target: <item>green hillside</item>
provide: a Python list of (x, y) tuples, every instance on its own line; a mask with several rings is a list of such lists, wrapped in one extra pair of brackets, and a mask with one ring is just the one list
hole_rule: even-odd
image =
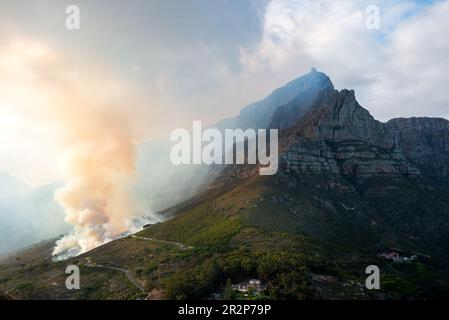
[[(411, 254), (422, 247), (429, 247), (425, 239), (403, 239), (401, 232), (411, 232), (429, 216), (424, 211), (421, 215), (411, 214), (410, 210), (420, 211), (419, 203), (423, 201), (433, 207), (443, 210), (447, 204), (423, 191), (416, 195), (412, 191), (403, 194), (410, 206), (402, 206), (399, 195), (369, 195), (369, 181), (358, 190), (348, 182), (340, 181), (348, 192), (338, 193), (321, 189), (319, 176), (291, 187), (276, 179), (256, 176), (245, 181), (233, 189), (205, 193), (195, 205), (190, 204), (186, 209), (179, 208), (174, 219), (150, 227), (134, 235), (111, 242), (74, 259), (61, 262), (50, 262), (51, 243), (44, 243), (1, 261), (0, 276), (0, 292), (9, 298), (104, 299), (168, 298), (173, 299), (209, 299), (225, 296), (226, 282), (234, 284), (254, 278), (262, 280), (263, 288), (261, 292), (246, 296), (233, 292), (231, 297), (243, 299), (299, 299), (432, 298), (446, 296), (449, 289), (444, 265), (438, 257), (439, 248), (436, 242), (431, 251), (422, 251), (418, 260), (405, 264), (396, 264), (378, 256), (389, 247), (399, 248), (405, 254)], [(373, 292), (365, 288), (365, 267), (371, 264), (379, 265), (382, 273), (382, 290)], [(70, 291), (65, 288), (65, 267), (69, 264), (77, 264), (81, 270), (81, 290)], [(439, 226), (431, 230), (424, 229), (419, 235), (439, 231)], [(379, 210), (386, 205), (389, 210)], [(416, 216), (416, 222), (409, 217)]]

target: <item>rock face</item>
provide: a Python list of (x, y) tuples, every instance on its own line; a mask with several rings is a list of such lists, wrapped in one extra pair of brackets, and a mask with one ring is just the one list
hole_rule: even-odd
[(334, 90), (331, 94), (329, 91), (323, 93), (315, 100), (314, 105), (310, 112), (302, 119), (298, 123), (286, 139), (292, 141), (281, 158), (281, 163), (285, 172), (310, 173), (327, 173), (347, 177), (364, 178), (376, 176), (385, 176), (394, 177), (409, 176), (414, 177), (419, 175), (419, 170), (409, 163), (404, 156), (399, 147), (397, 139), (391, 134), (386, 126), (372, 117), (367, 110), (361, 107), (356, 100), (354, 91), (344, 90), (339, 92)]
[(444, 183), (448, 183), (449, 175), (449, 121), (441, 118), (400, 118), (391, 120), (386, 124), (391, 133), (397, 137), (402, 151), (407, 159), (418, 167), (429, 177)]

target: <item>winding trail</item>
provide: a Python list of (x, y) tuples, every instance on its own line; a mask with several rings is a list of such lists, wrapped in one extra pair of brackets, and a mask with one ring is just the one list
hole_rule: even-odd
[[(142, 293), (147, 294), (146, 290), (140, 281), (134, 276), (130, 270), (125, 268), (114, 266), (104, 265), (98, 264), (92, 261), (90, 256), (85, 258), (87, 262), (85, 266), (93, 268), (103, 268), (111, 270), (118, 271), (124, 273), (127, 278), (135, 287), (139, 289)], [(132, 238), (138, 239), (146, 241), (151, 241), (166, 244), (173, 245), (182, 250), (186, 250), (193, 249), (193, 247), (177, 242), (152, 238), (141, 237), (135, 235), (131, 235)]]
[(148, 241), (151, 241), (166, 244), (173, 245), (177, 247), (182, 250), (186, 250), (193, 249), (193, 247), (177, 242), (165, 240), (163, 240), (152, 238), (142, 237), (134, 235), (131, 235), (132, 238)]
[(147, 293), (143, 285), (137, 280), (129, 269), (127, 269), (119, 267), (103, 265), (97, 264), (91, 261), (90, 257), (85, 258), (87, 262), (86, 266), (88, 267), (97, 268), (104, 268), (106, 269), (118, 271), (124, 273), (125, 275), (131, 283), (143, 293)]

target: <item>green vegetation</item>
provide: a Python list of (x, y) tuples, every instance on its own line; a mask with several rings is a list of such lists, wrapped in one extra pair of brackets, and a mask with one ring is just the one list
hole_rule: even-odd
[(163, 284), (167, 297), (171, 299), (195, 299), (204, 298), (215, 292), (219, 291), (225, 285), (225, 297), (231, 298), (233, 293), (229, 289), (231, 281), (238, 282), (250, 278), (260, 278), (263, 282), (268, 284), (267, 292), (269, 297), (276, 298), (282, 298), (303, 299), (309, 296), (307, 276), (304, 257), (300, 254), (283, 252), (279, 253), (273, 253), (267, 252), (254, 254), (248, 251), (236, 250), (225, 254), (215, 255), (206, 260), (201, 264), (182, 273), (176, 273), (166, 279)]
[[(3, 261), (0, 270), (0, 292), (8, 292), (8, 298), (51, 299), (134, 299), (146, 297), (147, 293), (154, 293), (158, 297), (173, 299), (208, 299), (220, 297), (227, 299), (382, 299), (413, 298), (418, 299), (448, 297), (449, 291), (448, 267), (442, 248), (444, 221), (449, 205), (442, 204), (444, 196), (433, 196), (425, 191), (418, 192), (405, 182), (389, 181), (383, 186), (380, 181), (367, 180), (351, 189), (349, 185), (356, 182), (338, 181), (344, 193), (328, 189), (329, 177), (302, 178), (301, 184), (294, 186), (279, 185), (269, 177), (255, 177), (230, 190), (204, 195), (201, 200), (184, 208), (180, 206), (176, 217), (168, 221), (148, 227), (136, 235), (142, 238), (128, 237), (111, 242), (72, 260), (54, 263), (49, 258), (53, 241), (43, 244)], [(398, 247), (405, 251), (422, 253), (421, 258), (413, 263), (395, 264), (378, 256), (390, 247)], [(372, 263), (381, 268), (382, 283), (380, 291), (370, 292), (364, 288), (365, 268)], [(81, 268), (81, 290), (75, 292), (66, 290), (64, 285), (66, 264), (78, 264)], [(263, 285), (261, 291), (244, 293), (232, 290), (232, 285), (250, 280), (259, 278)], [(87, 260), (98, 265), (119, 267), (130, 272), (145, 289), (145, 294), (121, 271), (89, 266)], [(404, 190), (401, 194), (371, 192), (375, 185), (379, 188), (395, 186)], [(442, 237), (413, 238), (414, 234), (429, 235), (433, 232)], [(434, 219), (442, 224), (428, 226), (428, 219)]]

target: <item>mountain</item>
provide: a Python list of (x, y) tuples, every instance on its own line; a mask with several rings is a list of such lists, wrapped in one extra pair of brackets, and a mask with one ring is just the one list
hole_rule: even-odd
[[(268, 201), (248, 210), (248, 215), (256, 226), (275, 231), (295, 231), (322, 240), (345, 245), (369, 246), (373, 244), (388, 246), (399, 246), (413, 250), (425, 250), (445, 254), (449, 244), (449, 238), (446, 231), (449, 225), (447, 182), (443, 186), (449, 162), (447, 144), (447, 119), (420, 119), (414, 126), (400, 125), (403, 120), (395, 119), (385, 124), (374, 119), (356, 100), (354, 91), (346, 90), (337, 91), (328, 85), (310, 102), (297, 108), (308, 110), (304, 115), (297, 117), (293, 126), (285, 125), (280, 134), (280, 157), (278, 174), (265, 183), (284, 189), (283, 194), (288, 194), (289, 201), (273, 204)], [(255, 166), (231, 166), (224, 169), (224, 173), (215, 182), (217, 186), (237, 184), (246, 179), (260, 180)], [(282, 118), (292, 119), (290, 112), (280, 112), (289, 109), (284, 106), (277, 107), (278, 115), (272, 121)], [(275, 228), (283, 207), (290, 220), (282, 226)], [(268, 213), (263, 218), (264, 208), (268, 211), (270, 206), (276, 207), (277, 214)], [(313, 70), (307, 77), (324, 77)], [(302, 98), (295, 97), (293, 101), (298, 101)], [(424, 148), (425, 152), (414, 152)]]
[[(250, 293), (248, 298), (234, 291), (237, 298), (312, 299), (420, 299), (447, 298), (449, 291), (449, 232), (449, 186), (446, 179), (448, 164), (448, 120), (427, 118), (395, 119), (385, 123), (379, 122), (357, 102), (354, 90), (336, 90), (327, 76), (313, 69), (310, 73), (289, 83), (262, 100), (243, 109), (239, 116), (220, 122), (216, 127), (279, 128), (279, 170), (275, 176), (258, 176), (258, 165), (235, 165), (212, 167), (193, 197), (160, 213), (166, 216), (166, 221), (153, 225), (134, 235), (111, 242), (66, 262), (50, 262), (51, 243), (43, 243), (0, 262), (0, 289), (10, 298), (59, 298), (76, 299), (116, 298), (123, 299), (145, 298), (200, 299), (223, 296), (227, 282), (241, 283), (253, 278), (261, 280), (260, 292)], [(63, 268), (72, 263), (81, 267), (82, 289), (75, 293), (65, 290)], [(365, 268), (370, 265), (378, 265), (381, 271), (381, 290), (368, 290), (365, 286)], [(396, 263), (387, 257), (397, 256)]]
[(64, 221), (64, 214), (62, 209), (58, 205), (54, 199), (54, 191), (61, 185), (56, 183), (34, 188), (22, 181), (5, 173), (0, 173), (0, 255), (17, 250), (18, 248), (33, 244), (41, 240), (56, 236), (69, 231), (69, 227)]
[(415, 118), (405, 119), (391, 119), (387, 124), (388, 129), (397, 137), (403, 152), (407, 159), (432, 179), (447, 184), (449, 176), (449, 121), (441, 118)]

